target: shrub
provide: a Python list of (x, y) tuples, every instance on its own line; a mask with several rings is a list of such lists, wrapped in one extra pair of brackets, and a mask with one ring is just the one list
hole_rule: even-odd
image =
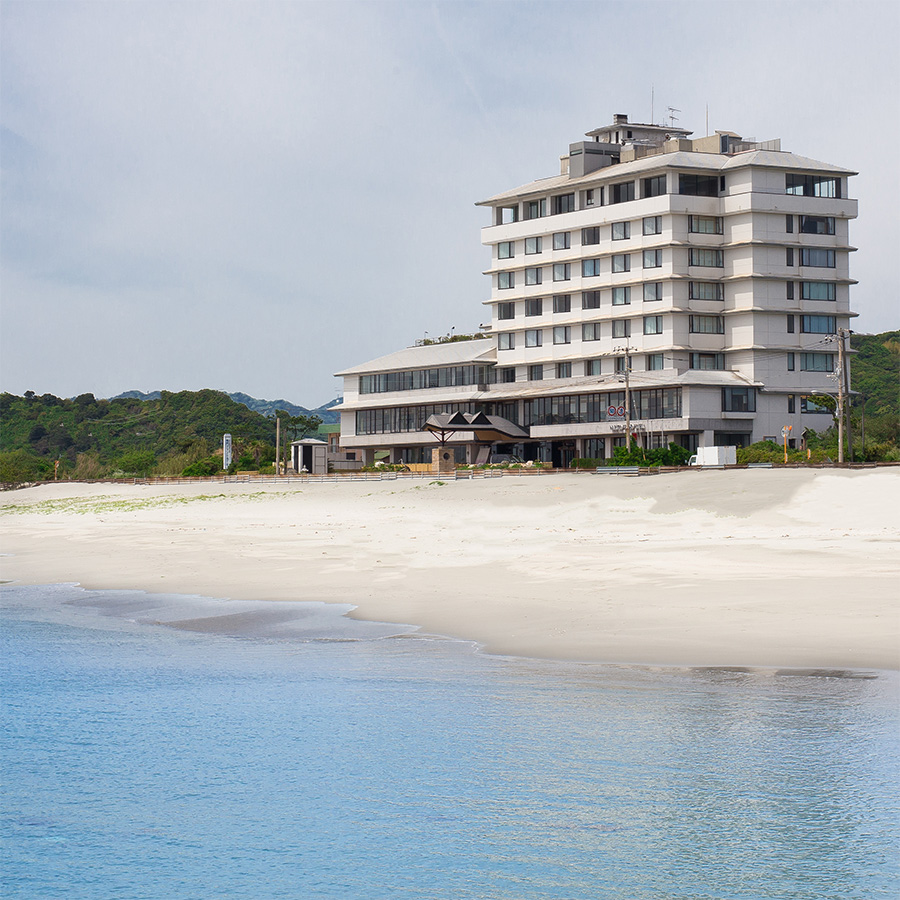
[(148, 475), (153, 468), (156, 462), (155, 454), (151, 451), (147, 450), (136, 450), (124, 453), (119, 458), (117, 462), (117, 466), (120, 471), (126, 475), (144, 476)]
[(577, 458), (572, 461), (570, 468), (581, 469), (585, 469), (596, 468), (605, 465), (605, 459), (599, 458)]
[(183, 469), (181, 475), (184, 477), (209, 477), (222, 472), (221, 459), (215, 455), (192, 463)]
[(26, 450), (16, 450), (0, 454), (0, 482), (10, 484), (18, 484), (51, 478), (53, 474), (53, 465), (47, 461)]

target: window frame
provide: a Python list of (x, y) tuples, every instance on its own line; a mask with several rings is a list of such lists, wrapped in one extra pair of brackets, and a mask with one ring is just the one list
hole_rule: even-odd
[[(643, 335), (659, 335), (663, 334), (664, 323), (663, 322), (663, 317), (660, 313), (656, 315), (646, 316), (643, 317)], [(648, 330), (648, 325), (652, 325), (655, 330)]]

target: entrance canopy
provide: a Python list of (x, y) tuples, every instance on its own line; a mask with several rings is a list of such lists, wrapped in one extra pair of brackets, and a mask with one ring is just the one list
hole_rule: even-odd
[(486, 414), (481, 412), (475, 414), (457, 412), (433, 415), (429, 417), (424, 425), (424, 430), (433, 433), (443, 445), (450, 435), (459, 432), (473, 432), (477, 442), (482, 443), (505, 442), (517, 442), (529, 439), (529, 432), (505, 418)]

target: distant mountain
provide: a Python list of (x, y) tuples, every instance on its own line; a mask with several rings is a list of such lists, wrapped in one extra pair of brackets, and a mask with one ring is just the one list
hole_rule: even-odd
[[(234, 392), (227, 395), (234, 401), (242, 404), (251, 410), (266, 416), (273, 416), (280, 409), (292, 416), (307, 415), (319, 416), (325, 424), (334, 424), (339, 422), (339, 413), (330, 408), (341, 402), (339, 397), (315, 409), (308, 409), (285, 400), (261, 400), (240, 392)], [(134, 390), (124, 392), (108, 399), (112, 400), (125, 399), (134, 399), (144, 401), (161, 399), (161, 391), (155, 391), (147, 393)]]

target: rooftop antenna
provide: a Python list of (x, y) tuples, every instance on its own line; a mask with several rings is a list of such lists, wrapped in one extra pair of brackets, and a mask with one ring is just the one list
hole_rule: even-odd
[(651, 84), (651, 108), (650, 125), (655, 124), (654, 121), (654, 86), (655, 85)]
[(680, 114), (681, 110), (670, 106), (668, 109), (668, 113), (669, 123), (670, 127), (674, 127), (676, 121), (678, 121), (678, 117), (674, 115), (679, 112)]

